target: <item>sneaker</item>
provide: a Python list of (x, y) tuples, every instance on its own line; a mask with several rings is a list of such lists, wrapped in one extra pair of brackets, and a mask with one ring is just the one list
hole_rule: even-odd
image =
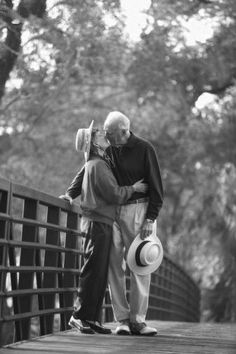
[(147, 323), (130, 323), (130, 328), (132, 336), (133, 335), (149, 336), (153, 336), (157, 334), (157, 330), (155, 328), (149, 327), (145, 324)]
[(96, 321), (87, 321), (89, 320), (86, 321), (92, 330), (100, 334), (110, 334), (112, 333), (111, 329), (104, 327), (100, 322)]
[(72, 315), (68, 323), (71, 328), (75, 328), (79, 330), (82, 333), (88, 334), (92, 334), (96, 333), (94, 331), (89, 325), (86, 321), (78, 319), (75, 319)]
[(120, 335), (129, 335), (131, 334), (129, 324), (130, 326), (129, 320), (127, 319), (125, 320), (120, 321), (120, 323), (115, 330), (115, 334)]

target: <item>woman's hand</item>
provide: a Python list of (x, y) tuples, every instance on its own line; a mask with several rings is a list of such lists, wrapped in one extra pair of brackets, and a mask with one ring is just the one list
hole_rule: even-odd
[(69, 202), (72, 206), (73, 200), (69, 195), (65, 194), (66, 195), (60, 195), (59, 198), (61, 199), (65, 199), (63, 200), (69, 201)]
[(137, 192), (146, 193), (148, 189), (148, 184), (144, 183), (143, 180), (143, 179), (140, 180), (133, 184), (134, 191)]

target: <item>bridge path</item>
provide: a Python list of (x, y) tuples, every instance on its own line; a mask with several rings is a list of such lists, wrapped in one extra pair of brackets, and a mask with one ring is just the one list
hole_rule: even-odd
[[(136, 354), (140, 353), (145, 354), (153, 353), (158, 354), (236, 354), (236, 324), (191, 323), (159, 321), (148, 321), (148, 325), (155, 326), (158, 330), (158, 335), (154, 337), (126, 336), (108, 335), (85, 335), (73, 329), (65, 332), (60, 332), (26, 341), (10, 345), (0, 349), (0, 354), (19, 354), (23, 353), (34, 354), (46, 354), (50, 353), (65, 354), (69, 353), (90, 354), (120, 354)], [(116, 324), (110, 323), (106, 325), (114, 330)]]

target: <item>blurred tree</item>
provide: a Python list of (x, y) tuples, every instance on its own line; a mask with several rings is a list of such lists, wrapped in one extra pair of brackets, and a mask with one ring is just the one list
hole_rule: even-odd
[[(175, 0), (152, 0), (148, 15), (148, 23), (137, 43), (128, 43), (124, 35), (124, 20), (120, 11), (119, 1), (48, 0), (43, 2), (28, 1), (20, 1), (17, 9), (13, 10), (11, 1), (4, 1), (1, 37), (3, 44), (0, 54), (0, 67), (2, 55), (12, 54), (5, 45), (7, 36), (12, 26), (18, 26), (18, 42), (7, 76), (0, 71), (3, 93), (0, 114), (0, 154), (1, 174), (5, 177), (55, 195), (61, 194), (83, 162), (83, 155), (74, 153), (74, 138), (78, 127), (87, 126), (93, 118), (96, 125), (101, 125), (107, 112), (114, 109), (121, 110), (131, 118), (132, 130), (153, 142), (160, 158), (165, 188), (165, 202), (159, 221), (160, 235), (169, 253), (188, 270), (202, 288), (204, 297), (203, 318), (220, 321), (236, 319), (236, 307), (229, 300), (236, 293), (235, 256), (235, 172), (236, 168), (235, 125), (235, 51), (236, 47), (235, 30), (235, 1)], [(215, 30), (214, 35), (205, 42), (189, 46), (184, 27), (191, 19), (211, 22)], [(214, 94), (214, 101), (203, 108), (198, 108), (199, 101), (205, 93)], [(218, 306), (211, 305), (216, 293), (219, 298)]]
[[(18, 58), (2, 100), (1, 117), (1, 128), (5, 138), (0, 141), (3, 154), (1, 155), (2, 173), (15, 180), (29, 182), (36, 188), (39, 184), (49, 192), (60, 193), (72, 177), (76, 170), (71, 168), (83, 162), (73, 152), (74, 142), (74, 135), (80, 124), (87, 125), (90, 120), (95, 118), (98, 125), (104, 118), (103, 112), (107, 112), (112, 103), (108, 101), (125, 91), (124, 77), (122, 75), (123, 65), (126, 61), (128, 47), (122, 37), (122, 19), (117, 19), (117, 13), (119, 9), (119, 1), (70, 1), (65, 2), (48, 1), (48, 11), (42, 20), (31, 16), (24, 22), (22, 48), (22, 53)], [(104, 20), (104, 16), (110, 16), (113, 20), (113, 24), (109, 27)], [(56, 166), (52, 170), (47, 167), (52, 165), (52, 160)], [(12, 150), (7, 147), (12, 144)]]
[(3, 42), (1, 45), (0, 56), (0, 101), (4, 93), (5, 85), (13, 68), (18, 55), (19, 55), (21, 47), (21, 43), (22, 27), (24, 21), (31, 15), (38, 16), (36, 17), (42, 18), (45, 13), (46, 7), (46, 0), (21, 0), (16, 11), (13, 10), (13, 0), (1, 0), (0, 5), (0, 15), (1, 31), (0, 35)]

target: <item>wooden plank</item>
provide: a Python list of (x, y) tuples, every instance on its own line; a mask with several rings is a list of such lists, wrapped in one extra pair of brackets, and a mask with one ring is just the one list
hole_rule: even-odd
[[(66, 331), (23, 342), (0, 349), (0, 354), (18, 354), (26, 352), (29, 354), (48, 354), (53, 352), (59, 354), (65, 354), (74, 353), (83, 354), (87, 353), (114, 354), (122, 353), (127, 354), (136, 354), (140, 353), (151, 354), (236, 354), (236, 324), (191, 323), (158, 321), (148, 321), (148, 324), (157, 328), (159, 332), (157, 336), (153, 337), (128, 336), (106, 335), (101, 335), (97, 334), (91, 335), (84, 335), (75, 330)], [(106, 324), (114, 330), (116, 324)]]

